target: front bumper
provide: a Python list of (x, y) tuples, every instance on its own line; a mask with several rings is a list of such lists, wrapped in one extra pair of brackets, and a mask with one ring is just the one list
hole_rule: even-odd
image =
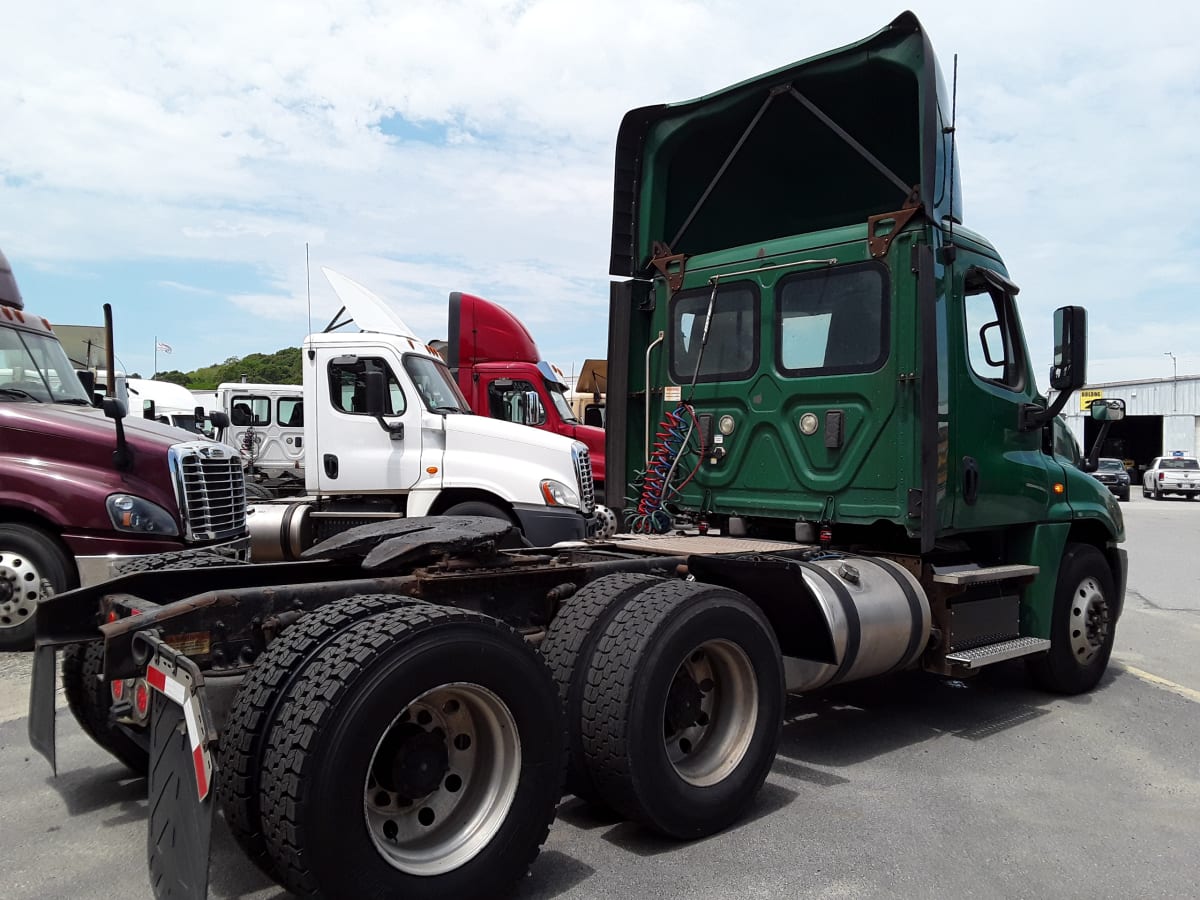
[(588, 537), (592, 529), (592, 520), (576, 509), (514, 504), (513, 511), (526, 538), (534, 547), (548, 547), (560, 541), (582, 540)]
[[(143, 550), (139, 552), (120, 553), (116, 552), (99, 555), (83, 555), (75, 557), (79, 575), (81, 587), (87, 587), (110, 580), (118, 575), (114, 567), (121, 562), (152, 554)], [(241, 560), (247, 559), (250, 544), (247, 536), (230, 541), (207, 545), (181, 544), (162, 547), (152, 552), (174, 552), (186, 550), (204, 550), (231, 556)]]

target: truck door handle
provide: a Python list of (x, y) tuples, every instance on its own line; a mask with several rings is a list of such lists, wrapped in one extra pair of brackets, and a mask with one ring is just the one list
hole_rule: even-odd
[(976, 459), (968, 456), (963, 458), (963, 499), (966, 504), (973, 505), (977, 500), (980, 478), (979, 466)]
[(323, 457), (324, 471), (328, 478), (335, 479), (338, 477), (338, 456), (326, 453)]

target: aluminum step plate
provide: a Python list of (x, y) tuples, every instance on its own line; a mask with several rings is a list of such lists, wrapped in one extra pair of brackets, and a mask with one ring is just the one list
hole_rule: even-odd
[(946, 661), (970, 669), (978, 668), (1010, 659), (1048, 650), (1051, 645), (1049, 640), (1031, 637), (1022, 637), (998, 643), (952, 653), (945, 657)]
[(997, 566), (965, 568), (948, 570), (942, 567), (935, 567), (932, 580), (936, 582), (961, 586), (1036, 576), (1040, 570), (1038, 566), (1018, 564)]

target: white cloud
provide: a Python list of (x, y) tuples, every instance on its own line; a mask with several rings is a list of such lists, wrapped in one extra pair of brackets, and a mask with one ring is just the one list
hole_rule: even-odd
[[(896, 15), (897, 6), (873, 1), (834, 8), (788, 3), (683, 0), (594, 2), (256, 3), (213, 1), (205, 4), (27, 5), (5, 21), (8, 52), (0, 57), (0, 116), (7, 138), (0, 143), (0, 245), (17, 265), (87, 274), (91, 264), (169, 260), (244, 265), (256, 283), (219, 291), (236, 314), (261, 324), (237, 329), (242, 341), (307, 320), (304, 242), (315, 265), (333, 264), (395, 302), (415, 328), (444, 330), (445, 298), (450, 289), (485, 293), (525, 318), (547, 354), (568, 365), (575, 354), (603, 356), (614, 137), (623, 112), (638, 106), (689, 98), (872, 33)], [(1082, 301), (1092, 312), (1094, 374), (1146, 376), (1165, 336), (1128, 329), (1142, 311), (1189, 299), (1200, 277), (1191, 241), (1200, 206), (1195, 147), (1200, 116), (1200, 7), (1168, 2), (1140, 15), (1117, 3), (969, 5), (934, 1), (917, 7), (949, 76), (951, 55), (960, 53), (959, 134), (967, 223), (994, 240), (1019, 284), (1035, 360), (1048, 356), (1050, 308)], [(333, 313), (335, 302), (319, 275), (313, 278), (314, 310)], [(422, 128), (385, 135), (378, 124), (395, 115)], [(155, 309), (133, 315), (151, 327)]]

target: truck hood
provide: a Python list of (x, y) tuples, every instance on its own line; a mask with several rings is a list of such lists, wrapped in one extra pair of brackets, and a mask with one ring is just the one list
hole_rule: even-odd
[[(937, 226), (947, 217), (961, 223), (961, 192), (950, 126), (951, 100), (926, 33), (914, 14), (906, 12), (875, 34), (859, 42), (784, 67), (692, 101), (638, 108), (625, 115), (617, 139), (610, 273), (621, 277), (647, 273), (649, 259), (671, 253), (689, 256), (852, 224), (865, 224), (868, 217), (912, 207)], [(831, 122), (881, 164), (883, 171), (835, 130)]]
[[(99, 450), (116, 448), (116, 433), (114, 424), (99, 408), (47, 403), (1, 402), (0, 407), (0, 427), (17, 429), (55, 439), (65, 440)], [(197, 439), (197, 435), (162, 423), (137, 417), (127, 417), (123, 420), (127, 441), (134, 449), (154, 453), (163, 453), (172, 445)]]
[(528, 447), (562, 452), (565, 459), (574, 441), (569, 438), (524, 425), (477, 415), (455, 415), (445, 416), (445, 429), (448, 448), (452, 445), (455, 436), (481, 437), (497, 442), (497, 451), (503, 451), (505, 445), (514, 446), (520, 445)]

